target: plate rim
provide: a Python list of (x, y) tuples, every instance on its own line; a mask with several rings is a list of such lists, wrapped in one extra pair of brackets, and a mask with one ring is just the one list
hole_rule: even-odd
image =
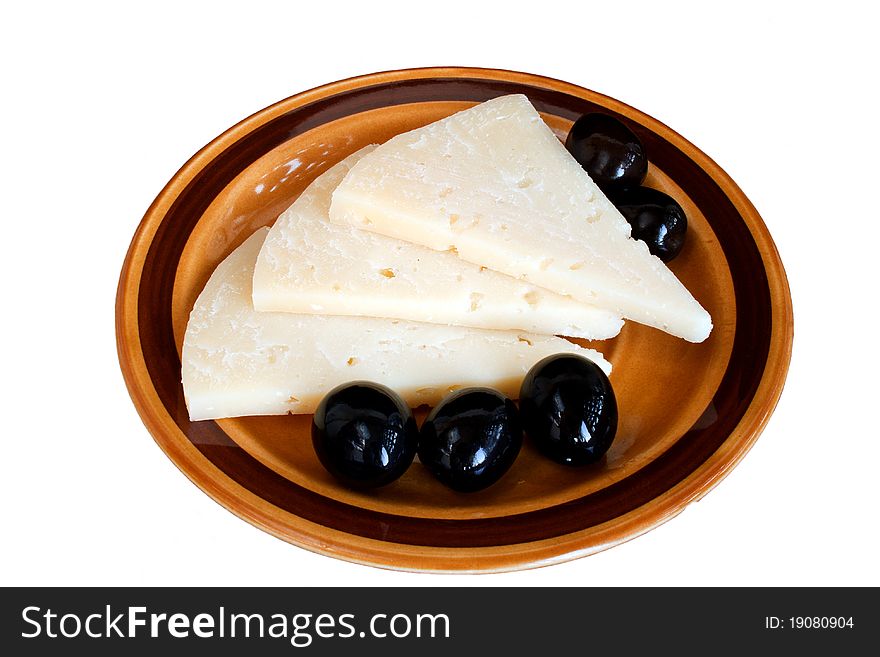
[[(148, 208), (135, 233), (123, 263), (116, 295), (116, 336), (118, 356), (125, 383), (139, 416), (157, 444), (181, 472), (206, 494), (238, 517), (281, 539), (314, 552), (372, 566), (419, 572), (499, 572), (546, 566), (592, 554), (637, 537), (672, 518), (713, 489), (738, 464), (760, 436), (780, 399), (789, 368), (793, 340), (793, 314), (789, 284), (779, 253), (766, 226), (754, 206), (728, 174), (706, 154), (669, 127), (644, 112), (608, 96), (571, 83), (544, 76), (501, 69), (469, 67), (429, 67), (392, 70), (351, 77), (317, 86), (279, 101), (246, 117), (206, 144), (175, 173)], [(600, 98), (605, 106), (637, 117), (646, 127), (684, 152), (721, 187), (746, 223), (760, 255), (769, 288), (771, 331), (767, 360), (755, 393), (743, 416), (716, 451), (678, 484), (639, 507), (600, 525), (555, 538), (489, 548), (445, 548), (391, 544), (331, 529), (285, 512), (233, 481), (187, 440), (174, 440), (180, 429), (164, 409), (147, 370), (139, 339), (137, 304), (140, 278), (147, 250), (164, 215), (175, 198), (207, 163), (244, 135), (287, 111), (347, 90), (396, 81), (422, 78), (480, 78), (539, 86), (584, 98)], [(593, 540), (586, 545), (581, 535), (588, 532)]]

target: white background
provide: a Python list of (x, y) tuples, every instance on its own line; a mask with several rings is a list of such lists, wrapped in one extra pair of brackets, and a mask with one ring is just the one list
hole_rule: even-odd
[[(105, 585), (878, 585), (877, 503), (880, 456), (877, 314), (878, 166), (877, 39), (864, 3), (791, 3), (740, 3), (720, 11), (715, 3), (463, 2), (147, 3), (133, 10), (127, 3), (18, 3), (2, 20), (2, 236), (2, 409), (0, 585), (100, 584)], [(475, 577), (404, 574), (345, 563), (290, 546), (244, 523), (197, 490), (161, 452), (139, 420), (123, 384), (115, 352), (114, 295), (123, 257), (141, 217), (162, 186), (194, 152), (232, 124), (271, 103), (316, 85), (357, 74), (425, 65), (469, 65), (523, 70), (567, 80), (621, 99), (669, 124), (716, 160), (753, 200), (775, 239), (790, 277), (796, 320), (795, 354), (781, 401), (763, 436), (739, 467), (702, 501), (651, 533), (596, 556), (529, 572)]]

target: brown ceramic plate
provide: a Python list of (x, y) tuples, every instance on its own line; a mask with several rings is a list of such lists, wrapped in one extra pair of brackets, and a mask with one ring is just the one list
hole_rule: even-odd
[[(545, 565), (590, 554), (638, 536), (672, 517), (710, 490), (738, 463), (758, 437), (780, 395), (788, 367), (793, 332), (791, 302), (784, 270), (765, 224), (735, 183), (708, 157), (665, 125), (618, 101), (569, 83), (528, 74), (486, 69), (438, 68), (381, 73), (337, 82), (293, 96), (244, 120), (202, 149), (171, 180), (146, 213), (131, 244), (120, 279), (116, 312), (118, 352), (128, 389), (143, 420), (161, 448), (196, 485), (235, 514), (275, 536), (307, 549), (352, 561), (398, 569), (429, 571), (502, 571)], [(464, 496), (444, 488), (417, 462), (400, 480), (382, 490), (363, 494), (339, 487), (319, 465), (309, 440), (310, 415), (189, 422), (180, 384), (180, 346), (189, 311), (215, 266), (256, 229), (272, 222), (316, 176), (355, 150), (433, 121), (478, 102), (509, 93), (525, 93), (560, 136), (584, 112), (600, 110), (620, 117), (639, 134), (651, 159), (648, 185), (667, 191), (683, 205), (691, 222), (688, 243), (671, 267), (714, 318), (715, 328), (709, 340), (697, 346), (630, 322), (617, 338), (597, 345), (614, 365), (613, 381), (621, 413), (617, 439), (602, 464), (573, 470), (548, 461), (526, 446), (509, 474), (487, 491)]]

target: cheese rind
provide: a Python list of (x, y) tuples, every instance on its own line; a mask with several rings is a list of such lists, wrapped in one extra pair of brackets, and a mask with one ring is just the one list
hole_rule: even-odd
[(537, 361), (550, 354), (565, 352), (585, 355), (609, 372), (611, 367), (600, 354), (560, 338), (512, 331), (496, 331), (385, 319), (294, 314), (255, 311), (251, 300), (254, 265), (268, 230), (261, 228), (218, 266), (195, 303), (185, 333), (182, 355), (182, 383), (191, 420), (199, 420), (238, 416), (313, 412), (322, 397), (337, 385), (354, 380), (369, 380), (387, 385), (398, 392), (411, 406), (436, 403), (453, 388), (471, 386), (492, 386), (515, 399), (524, 374)]
[(563, 146), (524, 95), (499, 97), (424, 127), (394, 137), (358, 162), (334, 191), (330, 211), (330, 220), (441, 250), (454, 249), (461, 258), (622, 315), (696, 343), (705, 339), (712, 329), (711, 318), (660, 259), (650, 255), (644, 242), (630, 239), (631, 227)]
[(258, 257), (253, 281), (253, 300), (256, 310), (301, 313), (381, 317), (494, 329), (517, 329), (537, 333), (591, 339), (605, 339), (618, 335), (623, 323), (619, 316), (460, 259), (454, 255), (329, 221), (331, 193), (356, 163), (376, 147), (369, 146), (353, 154), (318, 177), (278, 219), (268, 235)]

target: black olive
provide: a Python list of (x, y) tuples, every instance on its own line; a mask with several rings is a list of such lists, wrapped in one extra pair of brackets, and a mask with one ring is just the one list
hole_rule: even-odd
[(521, 386), (520, 407), (525, 433), (543, 453), (558, 462), (569, 465), (580, 465), (594, 462), (601, 458), (611, 445), (617, 431), (618, 415), (616, 399), (609, 380), (599, 366), (586, 358), (571, 354), (557, 354), (543, 359), (531, 368)]
[(418, 445), (418, 429), (411, 411), (396, 393), (384, 386), (369, 382), (359, 381), (339, 386), (326, 395), (315, 411), (311, 431), (313, 444), (319, 460), (330, 473), (349, 486), (366, 488), (383, 486), (399, 478), (413, 461)]
[(512, 465), (520, 450), (523, 438), (519, 415), (515, 403), (499, 392), (488, 388), (469, 388), (454, 392), (433, 409), (423, 424), (420, 434), (419, 455), (421, 462), (442, 482), (454, 490), (468, 492), (484, 489), (502, 477)]
[(637, 136), (624, 124), (612, 116), (596, 113), (583, 115), (575, 121), (566, 138), (565, 146), (572, 155), (600, 188), (607, 193), (611, 190), (640, 185), (646, 177), (648, 166), (648, 159), (644, 148)]
[(679, 254), (684, 245), (687, 231), (687, 219), (684, 211), (678, 203), (665, 193), (646, 187), (637, 187), (612, 193), (609, 198), (632, 226), (632, 237), (644, 241), (648, 246), (650, 252), (665, 262), (669, 262)]

